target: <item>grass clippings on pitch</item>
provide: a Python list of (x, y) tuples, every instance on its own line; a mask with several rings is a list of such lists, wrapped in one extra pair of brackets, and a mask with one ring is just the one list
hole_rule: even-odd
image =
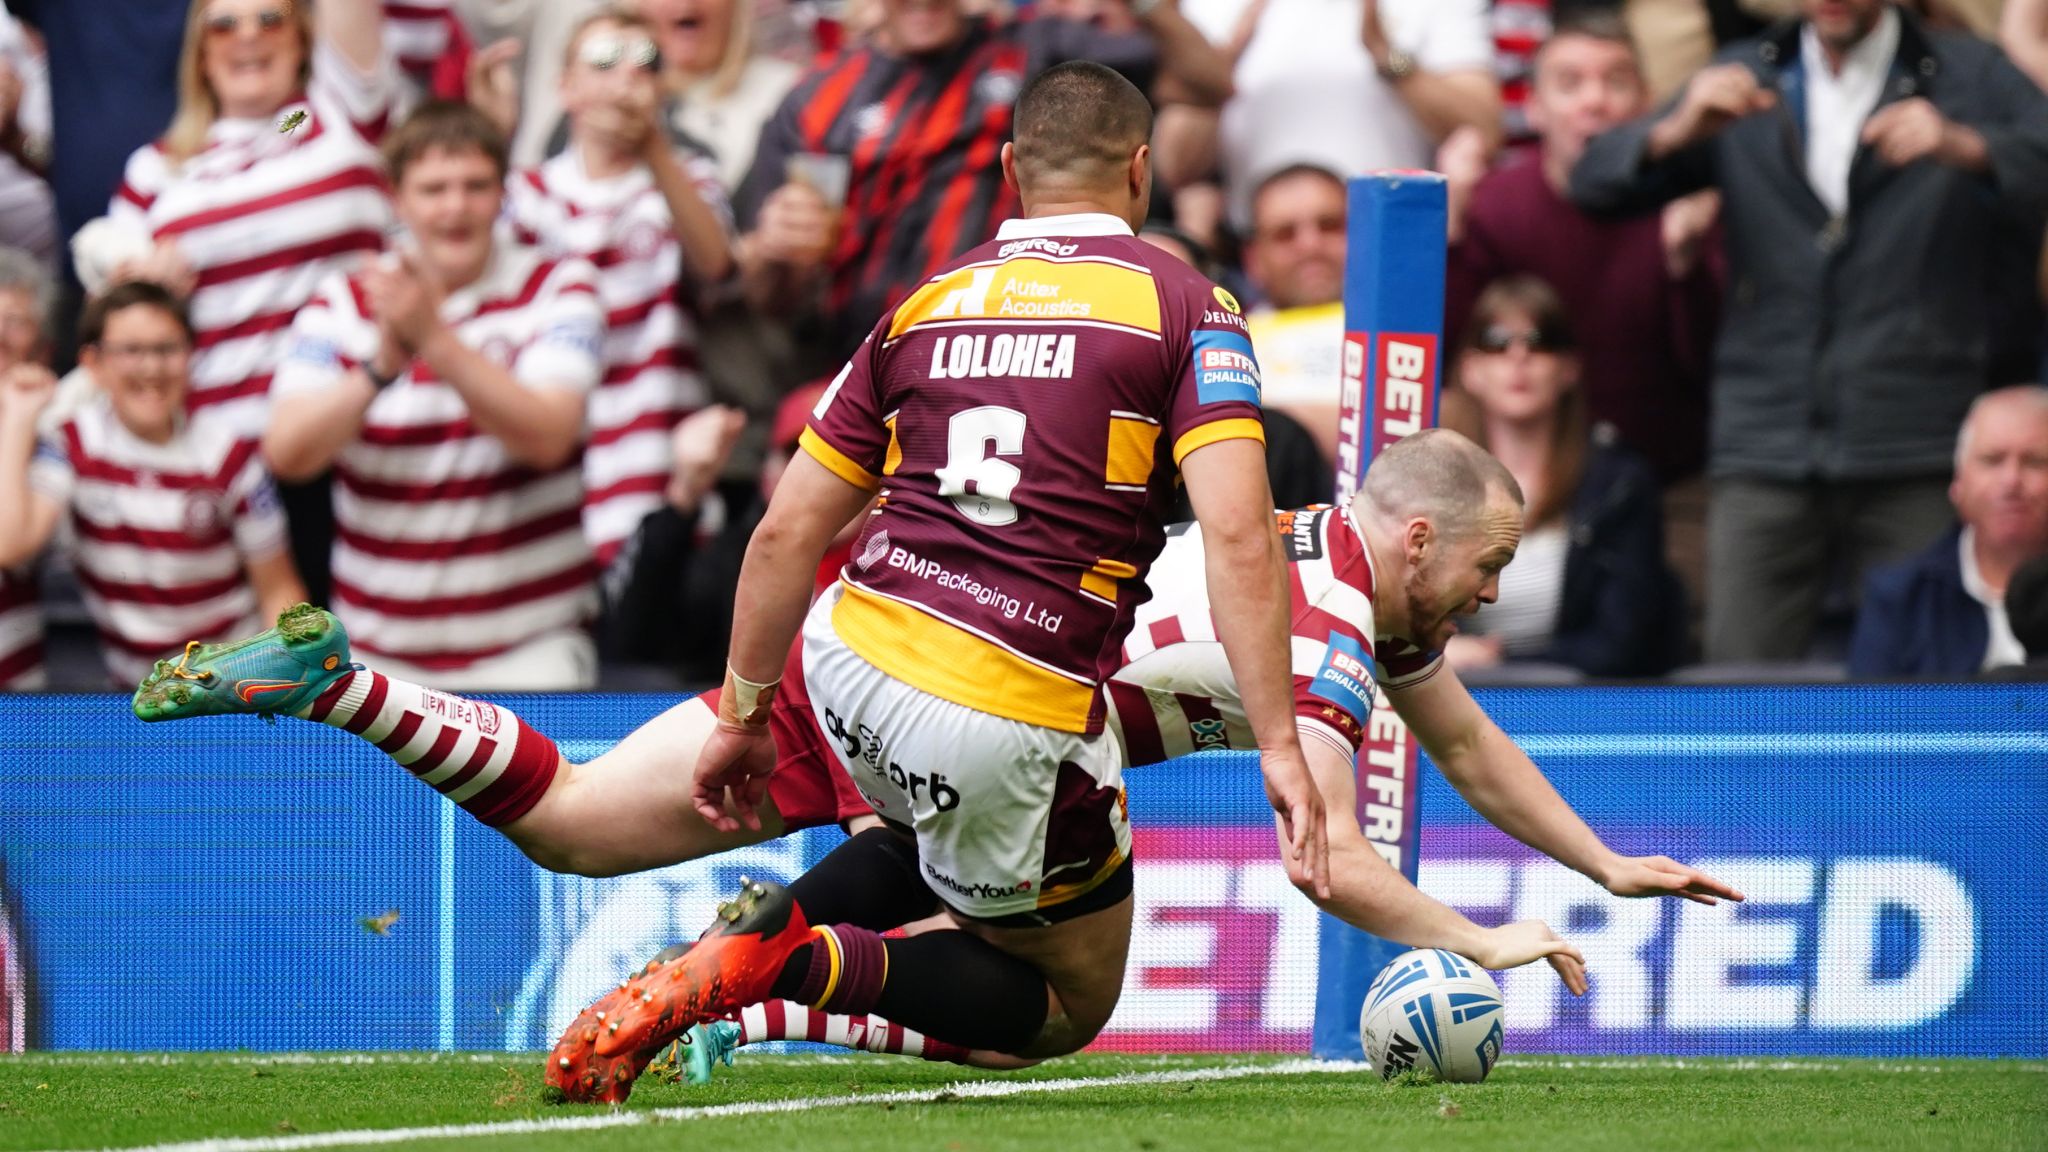
[[(2024, 1149), (2048, 1149), (2048, 1064), (2007, 1061), (1666, 1061), (1509, 1059), (1485, 1085), (1382, 1084), (1363, 1071), (1285, 1071), (1295, 1063), (1213, 1057), (1079, 1057), (1021, 1074), (988, 1074), (897, 1058), (752, 1056), (742, 1052), (740, 1065), (704, 1089), (644, 1082), (626, 1109), (639, 1123), (579, 1130), (560, 1124), (573, 1118), (619, 1125), (611, 1109), (544, 1104), (539, 1058), (502, 1055), (33, 1055), (0, 1058), (0, 1152), (144, 1147), (182, 1141), (254, 1139), (260, 1148), (336, 1147), (321, 1134), (496, 1124), (478, 1134), (377, 1143), (406, 1148), (600, 1152), (687, 1148), (705, 1140), (727, 1148), (1083, 1152), (1228, 1152), (1355, 1148), (1442, 1149)], [(1060, 1081), (1044, 1090), (981, 1098), (962, 1082), (1011, 1093), (1019, 1080)], [(752, 1109), (776, 1100), (794, 1110), (761, 1114)], [(740, 1114), (682, 1112), (726, 1104)]]

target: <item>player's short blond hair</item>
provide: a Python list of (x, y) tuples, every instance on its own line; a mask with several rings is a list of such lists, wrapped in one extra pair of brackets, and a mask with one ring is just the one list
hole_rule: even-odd
[(1416, 518), (1427, 519), (1442, 535), (1459, 538), (1478, 531), (1496, 494), (1505, 494), (1519, 510), (1525, 500), (1516, 478), (1493, 456), (1464, 435), (1438, 427), (1411, 434), (1380, 451), (1368, 469), (1357, 498), (1367, 510), (1387, 523), (1403, 523)]

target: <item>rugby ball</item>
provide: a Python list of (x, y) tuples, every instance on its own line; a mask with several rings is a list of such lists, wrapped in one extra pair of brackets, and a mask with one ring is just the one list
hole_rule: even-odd
[(1384, 1080), (1411, 1070), (1450, 1082), (1475, 1083), (1485, 1080), (1501, 1051), (1503, 1011), (1499, 988), (1487, 971), (1468, 959), (1443, 949), (1417, 949), (1402, 954), (1383, 968), (1368, 990), (1361, 1010), (1360, 1033), (1367, 1061)]

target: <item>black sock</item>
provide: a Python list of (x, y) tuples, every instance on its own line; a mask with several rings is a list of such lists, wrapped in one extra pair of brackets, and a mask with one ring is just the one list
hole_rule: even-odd
[[(860, 928), (838, 929), (842, 948), (849, 949), (836, 982), (829, 979), (831, 968), (828, 942), (816, 939), (792, 954), (771, 992), (777, 999), (790, 999), (828, 1011), (856, 1016), (876, 1012), (893, 1022), (968, 1048), (1014, 1052), (1038, 1036), (1049, 1010), (1044, 978), (1034, 967), (978, 938), (959, 931), (937, 931), (913, 937), (884, 940)], [(886, 948), (886, 962), (877, 953)], [(857, 965), (851, 959), (866, 955)]]
[[(880, 933), (935, 914), (939, 903), (918, 873), (915, 843), (883, 827), (867, 829), (849, 838), (788, 886), (796, 903), (811, 925), (849, 924)], [(812, 967), (825, 964), (825, 955), (807, 944), (790, 954), (772, 990), (778, 998), (797, 998), (807, 983), (815, 983)]]
[(1017, 1052), (1039, 1035), (1048, 1015), (1047, 987), (1043, 975), (1034, 967), (979, 938), (960, 931), (937, 931), (913, 937), (887, 940), (888, 974), (873, 1010), (890, 1021), (965, 1047), (1003, 1052)]
[(883, 932), (929, 916), (938, 911), (938, 901), (919, 874), (916, 845), (886, 828), (870, 828), (850, 838), (791, 883), (788, 888), (810, 924), (849, 924)]

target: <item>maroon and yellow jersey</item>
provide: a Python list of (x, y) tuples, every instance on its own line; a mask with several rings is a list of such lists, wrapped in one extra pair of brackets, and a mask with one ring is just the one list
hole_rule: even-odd
[(1146, 593), (1143, 576), (1160, 549), (1177, 466), (1191, 451), (1228, 438), (1262, 439), (1258, 370), (1236, 301), (1187, 266), (1132, 237), (1122, 220), (1090, 214), (1006, 222), (996, 240), (972, 250), (886, 315), (820, 401), (800, 442), (807, 452), (848, 481), (883, 494), (842, 575), (847, 589), (834, 612), (835, 631), (853, 651), (891, 676), (957, 704), (1044, 727), (1092, 734), (1102, 726), (1101, 684), (1119, 665), (1121, 644)]

